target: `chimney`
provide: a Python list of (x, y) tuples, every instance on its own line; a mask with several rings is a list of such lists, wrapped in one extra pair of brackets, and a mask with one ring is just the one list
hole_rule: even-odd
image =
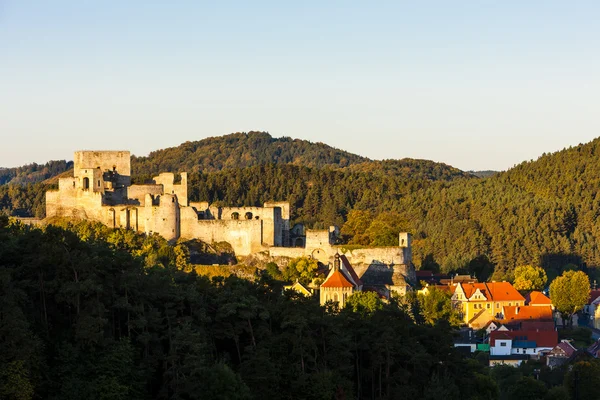
[(336, 253), (334, 257), (334, 270), (339, 271), (340, 269), (340, 258), (339, 254)]

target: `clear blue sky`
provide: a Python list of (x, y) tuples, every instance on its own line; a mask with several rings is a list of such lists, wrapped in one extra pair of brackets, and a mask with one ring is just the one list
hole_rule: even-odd
[(519, 162), (600, 136), (600, 2), (596, 1), (355, 1), (238, 2), (216, 1), (73, 1), (0, 0), (0, 167), (69, 158), (76, 149), (128, 149), (138, 155), (185, 142), (239, 131), (264, 130), (276, 137), (287, 136), (321, 142), (375, 159), (413, 157), (445, 162), (462, 169), (507, 169)]

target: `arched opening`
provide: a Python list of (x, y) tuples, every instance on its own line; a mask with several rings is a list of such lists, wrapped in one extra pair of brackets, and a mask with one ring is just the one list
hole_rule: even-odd
[(84, 190), (88, 190), (89, 188), (89, 179), (88, 177), (84, 177), (83, 180), (83, 188)]
[(337, 292), (336, 291), (333, 295), (333, 301), (335, 302), (339, 302), (339, 297)]
[(304, 247), (304, 242), (302, 238), (296, 238), (295, 241), (294, 246), (297, 247)]
[(247, 220), (251, 220), (253, 217), (252, 213), (251, 212), (247, 212), (245, 215), (245, 217)]
[(327, 300), (325, 301), (330, 301), (331, 299), (330, 294), (326, 294), (325, 298)]
[(231, 214), (231, 219), (234, 220), (238, 220), (239, 218), (239, 213), (237, 212), (235, 212)]

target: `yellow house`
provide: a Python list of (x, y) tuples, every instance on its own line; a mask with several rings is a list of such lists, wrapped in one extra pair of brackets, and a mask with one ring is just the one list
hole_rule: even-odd
[(313, 290), (303, 285), (299, 282), (295, 282), (295, 283), (291, 285), (287, 285), (282, 288), (285, 290), (293, 290), (305, 296), (306, 297), (311, 297), (313, 294)]
[(525, 299), (509, 282), (493, 282), (489, 283), (458, 283), (455, 288), (452, 298), (454, 305), (460, 308), (463, 317), (464, 323), (473, 328), (482, 328), (487, 325), (490, 321), (497, 319), (504, 319), (502, 314), (504, 306), (523, 306), (525, 303)]

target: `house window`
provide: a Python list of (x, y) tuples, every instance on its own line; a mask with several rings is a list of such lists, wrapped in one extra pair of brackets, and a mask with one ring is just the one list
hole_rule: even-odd
[(491, 307), (491, 306), (488, 302), (486, 305), (487, 309), (490, 309)]
[(507, 343), (506, 345), (506, 342), (500, 342), (500, 346), (505, 347), (506, 347)]

